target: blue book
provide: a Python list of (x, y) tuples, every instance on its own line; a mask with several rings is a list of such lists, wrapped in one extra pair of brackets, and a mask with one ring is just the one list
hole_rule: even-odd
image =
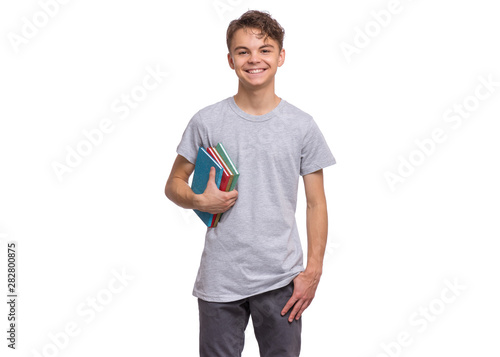
[[(215, 182), (218, 188), (220, 188), (221, 178), (222, 180), (223, 168), (203, 147), (200, 147), (197, 156), (191, 188), (195, 194), (202, 194), (205, 190), (208, 182), (211, 166), (215, 167)], [(195, 212), (205, 224), (208, 228), (211, 226), (214, 215), (210, 213), (201, 211), (194, 209)]]

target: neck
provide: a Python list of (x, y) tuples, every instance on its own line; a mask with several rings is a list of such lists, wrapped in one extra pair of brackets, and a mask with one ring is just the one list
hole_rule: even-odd
[(281, 99), (274, 93), (274, 85), (262, 88), (249, 90), (240, 83), (238, 89), (238, 93), (234, 97), (236, 104), (246, 113), (254, 115), (263, 115), (273, 110), (280, 103)]

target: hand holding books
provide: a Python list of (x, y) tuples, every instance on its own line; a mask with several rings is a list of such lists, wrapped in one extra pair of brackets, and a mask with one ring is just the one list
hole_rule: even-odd
[(209, 176), (206, 188), (203, 194), (200, 198), (202, 201), (200, 203), (205, 211), (214, 214), (222, 213), (226, 211), (233, 206), (237, 198), (237, 191), (225, 192), (220, 189), (215, 180), (216, 174), (215, 166), (211, 166)]
[(239, 177), (239, 173), (222, 144), (220, 143), (215, 147), (210, 147), (206, 150), (202, 147), (199, 148), (195, 166), (193, 179), (191, 187), (194, 193), (201, 195), (203, 211), (195, 209), (193, 210), (208, 227), (216, 227), (222, 213), (233, 206), (237, 196), (237, 191), (230, 193), (232, 194), (222, 195), (218, 192), (213, 190), (214, 188), (228, 193), (234, 190), (237, 181)]

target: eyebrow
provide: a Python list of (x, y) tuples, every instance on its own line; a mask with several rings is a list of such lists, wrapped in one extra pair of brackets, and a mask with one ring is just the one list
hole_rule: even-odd
[[(243, 46), (238, 46), (233, 50), (236, 51), (242, 49), (250, 50), (247, 47)], [(266, 44), (264, 45), (259, 47), (259, 49), (265, 48), (268, 47), (274, 48), (274, 46), (270, 44)]]

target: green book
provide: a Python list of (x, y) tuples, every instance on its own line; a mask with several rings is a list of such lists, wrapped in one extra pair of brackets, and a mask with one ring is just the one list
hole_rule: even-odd
[[(231, 179), (231, 183), (229, 189), (226, 189), (226, 192), (230, 191), (234, 189), (239, 176), (239, 172), (236, 168), (233, 162), (226, 151), (224, 147), (221, 143), (218, 143), (218, 144), (215, 148), (217, 152), (228, 167), (231, 172), (232, 172)], [(217, 226), (222, 214), (223, 213), (218, 213), (220, 214), (217, 214), (214, 220), (213, 227)]]
[(219, 154), (229, 167), (232, 172), (235, 174), (230, 187), (229, 190), (230, 191), (234, 189), (240, 174), (239, 173), (233, 162), (227, 153), (222, 143), (218, 143), (216, 147), (216, 149)]

